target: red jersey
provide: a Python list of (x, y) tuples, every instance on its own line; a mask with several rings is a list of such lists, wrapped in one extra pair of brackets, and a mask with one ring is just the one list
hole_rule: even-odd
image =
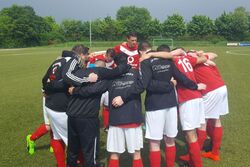
[(205, 94), (218, 88), (225, 85), (224, 81), (223, 81), (221, 76), (216, 66), (212, 66), (205, 63), (197, 65), (196, 65), (194, 69), (195, 75), (197, 82), (206, 84), (207, 86), (206, 90), (201, 90), (202, 94)]
[(106, 61), (105, 54), (100, 54), (96, 55), (89, 59), (89, 63), (93, 64), (97, 61), (99, 60), (104, 61)]
[(132, 68), (137, 69), (139, 69), (139, 61), (140, 57), (138, 51), (138, 45), (134, 46), (136, 47), (130, 48), (127, 44), (128, 43), (122, 44), (121, 44), (114, 47), (114, 49), (117, 55), (118, 54), (122, 52), (125, 53), (128, 57), (127, 62), (128, 60), (128, 64), (132, 66)]
[[(180, 56), (174, 58), (174, 62), (176, 66), (179, 70), (181, 72), (187, 76), (188, 78), (196, 83), (197, 83), (196, 81), (193, 67), (195, 66), (197, 62), (197, 58), (186, 56)], [(179, 103), (181, 103), (190, 100), (198, 98), (201, 98), (202, 96), (201, 92), (197, 90), (191, 90), (186, 88), (182, 86), (177, 84), (177, 88), (178, 98)]]

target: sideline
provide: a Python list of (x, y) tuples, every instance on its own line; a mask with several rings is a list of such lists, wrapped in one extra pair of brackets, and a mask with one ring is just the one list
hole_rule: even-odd
[(231, 51), (226, 51), (226, 54), (237, 55), (250, 55), (250, 53), (239, 53)]

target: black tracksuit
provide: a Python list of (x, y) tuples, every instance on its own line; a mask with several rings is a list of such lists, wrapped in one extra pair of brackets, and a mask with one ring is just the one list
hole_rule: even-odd
[(69, 98), (68, 89), (69, 85), (64, 82), (62, 78), (62, 72), (65, 67), (65, 65), (70, 58), (71, 57), (67, 57), (72, 55), (69, 54), (65, 55), (63, 51), (63, 53), (62, 58), (60, 58), (56, 60), (51, 64), (42, 80), (43, 88), (44, 92), (46, 95), (45, 106), (57, 112), (66, 112), (66, 111), (68, 104)]
[[(129, 91), (135, 87), (138, 82), (140, 77), (139, 70), (134, 69), (130, 69), (127, 73), (115, 79), (110, 83), (109, 92), (109, 113), (110, 111), (109, 118), (109, 124), (113, 126), (123, 125), (126, 124), (137, 123), (139, 124), (143, 122), (142, 112), (141, 105), (141, 98), (140, 93), (144, 90), (142, 89), (138, 89), (138, 92), (135, 93), (128, 98), (123, 97), (127, 94), (128, 90)], [(112, 99), (113, 99), (118, 96), (121, 96), (125, 103), (122, 106), (118, 107), (113, 107), (112, 104)]]
[(180, 84), (187, 88), (194, 90), (198, 89), (197, 88), (197, 84), (189, 79), (177, 69), (177, 68), (171, 60), (162, 59), (158, 58), (149, 58), (151, 59), (144, 60), (141, 64), (141, 69), (143, 80), (143, 84), (147, 91), (146, 93), (145, 102), (145, 107), (146, 111), (153, 111), (172, 107), (177, 106), (177, 101), (175, 91), (174, 89), (165, 89), (159, 90), (159, 92), (158, 93), (152, 92), (152, 90), (150, 87), (150, 83), (152, 79), (155, 80), (160, 81), (164, 86), (164, 82), (165, 84), (169, 84), (172, 77), (177, 80), (178, 84)]

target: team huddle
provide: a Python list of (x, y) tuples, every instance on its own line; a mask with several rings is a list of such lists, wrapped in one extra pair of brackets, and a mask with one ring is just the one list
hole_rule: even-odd
[[(143, 136), (142, 125), (145, 124), (145, 138), (149, 140), (149, 161), (151, 167), (161, 167), (161, 140), (164, 140), (166, 167), (174, 167), (176, 156), (175, 138), (178, 133), (178, 118), (188, 146), (188, 154), (177, 157), (191, 167), (202, 167), (202, 157), (216, 161), (220, 160), (220, 149), (223, 131), (220, 116), (228, 114), (228, 104), (227, 89), (213, 60), (218, 56), (214, 53), (194, 50), (186, 51), (182, 48), (171, 49), (166, 45), (161, 45), (154, 51), (149, 42), (145, 41), (138, 43), (136, 33), (129, 33), (126, 41), (103, 53), (99, 52), (89, 54), (89, 49), (81, 44), (73, 47), (71, 51), (63, 51), (61, 56), (51, 64), (42, 80), (44, 96), (43, 101), (43, 106), (45, 122), (31, 135), (26, 136), (27, 146), (29, 154), (35, 154), (35, 140), (51, 130), (51, 137), (50, 144), (56, 160), (58, 167), (76, 167), (80, 165), (87, 167), (98, 167), (100, 130), (99, 119), (99, 111), (102, 105), (102, 112), (104, 128), (107, 133), (106, 149), (110, 154), (108, 167), (119, 167), (119, 156), (127, 150), (132, 156), (133, 160), (132, 167), (143, 167), (141, 152), (143, 145)], [(203, 152), (203, 146), (208, 135), (211, 139), (212, 149), (207, 152)], [(145, 100), (145, 121), (142, 110), (141, 94), (146, 91)]]

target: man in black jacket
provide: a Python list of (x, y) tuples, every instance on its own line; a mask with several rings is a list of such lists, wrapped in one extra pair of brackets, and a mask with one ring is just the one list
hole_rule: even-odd
[(127, 56), (120, 56), (114, 59), (118, 65), (116, 69), (108, 69), (101, 67), (90, 68), (80, 69), (73, 72), (78, 78), (82, 78), (85, 76), (89, 76), (89, 74), (93, 73), (97, 74), (98, 78), (98, 82), (91, 84), (83, 84), (74, 80), (73, 80), (65, 75), (64, 79), (67, 83), (71, 85), (76, 86), (75, 88), (70, 88), (70, 90), (72, 97), (69, 103), (67, 111), (68, 119), (68, 140), (67, 161), (67, 165), (71, 167), (77, 166), (77, 157), (79, 152), (83, 152), (85, 166), (92, 167), (97, 166), (96, 157), (98, 153), (97, 149), (99, 141), (98, 142), (99, 130), (99, 121), (98, 117), (99, 113), (101, 95), (108, 89), (109, 85), (109, 80), (99, 80), (106, 78), (112, 78), (117, 76), (123, 73), (127, 72), (130, 66), (126, 64)]

